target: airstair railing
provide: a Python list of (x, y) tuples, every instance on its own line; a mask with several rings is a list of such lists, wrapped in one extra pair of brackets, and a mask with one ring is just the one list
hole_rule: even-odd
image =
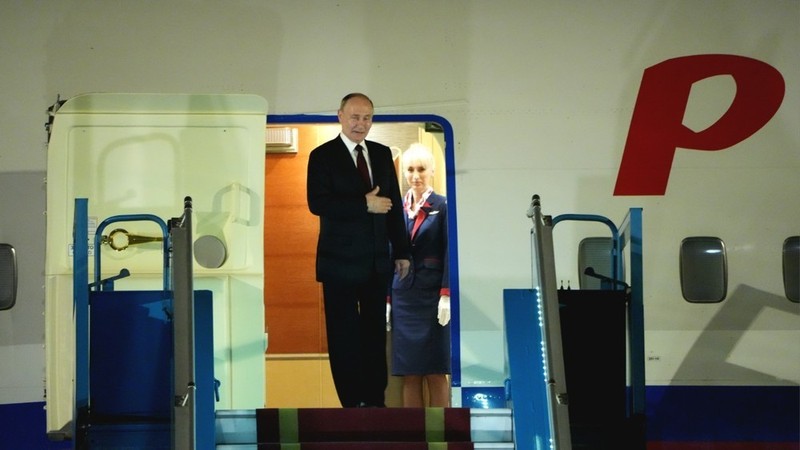
[[(197, 436), (196, 385), (195, 302), (193, 286), (192, 223), (192, 199), (185, 196), (183, 216), (169, 220), (169, 225), (157, 216), (148, 214), (112, 216), (100, 223), (95, 231), (94, 242), (94, 282), (89, 282), (88, 201), (84, 198), (75, 199), (75, 212), (73, 228), (73, 272), (75, 329), (76, 338), (74, 412), (72, 435), (78, 449), (88, 448), (91, 424), (90, 359), (90, 291), (114, 291), (114, 281), (131, 275), (127, 269), (122, 269), (119, 274), (103, 280), (100, 260), (101, 246), (107, 244), (118, 251), (103, 232), (108, 225), (116, 222), (145, 220), (155, 222), (161, 229), (162, 237), (145, 237), (147, 241), (163, 241), (164, 262), (163, 291), (168, 293), (172, 300), (171, 317), (173, 341), (173, 402), (171, 426), (172, 450), (193, 450), (199, 447), (209, 448), (214, 442), (198, 444)], [(206, 312), (206, 322), (205, 327), (210, 326), (210, 315)], [(121, 437), (118, 442), (125, 442), (126, 438)], [(133, 236), (139, 239), (141, 244), (142, 236)], [(204, 410), (204, 417), (210, 415)], [(209, 366), (206, 370), (214, 370)]]
[(170, 290), (169, 271), (169, 244), (167, 224), (160, 217), (150, 214), (129, 214), (125, 215), (118, 215), (112, 216), (104, 220), (97, 226), (94, 239), (94, 282), (89, 285), (90, 289), (99, 290), (113, 290), (113, 281), (130, 274), (125, 269), (117, 276), (105, 280), (101, 280), (102, 271), (101, 268), (101, 244), (108, 243), (113, 246), (113, 242), (109, 242), (109, 237), (103, 234), (106, 227), (112, 223), (138, 221), (151, 221), (158, 225), (162, 233), (162, 237), (154, 239), (162, 242), (163, 264), (163, 290), (166, 291)]
[(619, 281), (623, 275), (623, 259), (621, 256), (622, 245), (620, 241), (619, 231), (615, 224), (609, 219), (603, 216), (590, 214), (562, 214), (553, 218), (552, 223), (554, 228), (558, 223), (566, 221), (577, 221), (596, 222), (604, 224), (608, 227), (611, 233), (612, 244), (611, 255), (612, 260), (610, 277), (605, 277), (599, 274), (595, 274), (592, 268), (587, 268), (587, 275), (598, 278), (609, 283), (609, 288), (613, 290), (626, 287), (624, 283), (620, 283)]
[(533, 225), (531, 232), (532, 260), (532, 274), (533, 288), (538, 292), (544, 361), (545, 378), (547, 385), (547, 402), (549, 411), (552, 445), (555, 450), (571, 450), (571, 438), (561, 331), (552, 231), (553, 224), (551, 216), (546, 216), (542, 213), (539, 195), (534, 195), (527, 216), (532, 219)]
[[(598, 222), (606, 225), (610, 229), (612, 239), (611, 260), (611, 277), (595, 273), (591, 267), (587, 267), (584, 273), (601, 280), (609, 290), (626, 290), (631, 297), (627, 305), (627, 336), (628, 350), (627, 373), (630, 386), (629, 396), (626, 401), (626, 414), (633, 423), (631, 429), (639, 428), (637, 432), (642, 432), (644, 426), (645, 406), (644, 330), (643, 294), (642, 217), (642, 208), (630, 208), (618, 228), (610, 219), (603, 216), (590, 214), (562, 214), (553, 218), (552, 223), (553, 227), (559, 223), (570, 221)], [(626, 248), (630, 261), (630, 269), (628, 274), (629, 284), (625, 280), (626, 276), (623, 263), (623, 252)]]
[(174, 297), (174, 379), (175, 393), (173, 409), (173, 450), (193, 450), (196, 445), (196, 410), (195, 343), (194, 320), (195, 316), (194, 305), (192, 235), (192, 198), (187, 196), (184, 200), (184, 210), (183, 215), (170, 221), (170, 232), (173, 248), (172, 278)]

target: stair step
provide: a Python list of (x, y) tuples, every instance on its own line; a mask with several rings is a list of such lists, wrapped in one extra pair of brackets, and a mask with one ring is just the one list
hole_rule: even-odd
[(257, 433), (258, 443), (317, 442), (355, 442), (359, 441), (384, 442), (470, 442), (470, 410), (461, 408), (346, 408), (342, 409), (326, 408), (284, 409), (266, 408), (256, 410)]
[[(317, 442), (307, 443), (298, 443), (282, 444), (278, 443), (258, 444), (257, 446), (258, 450), (474, 450), (474, 443), (466, 442), (370, 442)], [(221, 449), (218, 445), (217, 450)]]
[[(513, 448), (512, 411), (507, 408), (490, 409), (440, 408), (387, 408), (352, 409), (348, 408), (266, 409), (222, 410), (216, 412), (216, 431), (217, 449), (243, 450), (255, 449), (260, 437), (262, 446), (268, 442), (283, 443), (299, 440), (308, 443), (326, 441), (372, 441), (379, 440), (393, 442), (450, 441), (450, 448), (459, 441), (474, 443), (474, 449)], [(455, 428), (445, 430), (441, 425), (445, 423)], [(304, 444), (302, 450), (311, 449)]]
[[(469, 445), (468, 449), (481, 450), (512, 450), (515, 448), (513, 443), (508, 443), (498, 442), (496, 443), (451, 443), (449, 447), (437, 447), (440, 443), (426, 443), (419, 449), (430, 450), (460, 450), (466, 447), (457, 447), (453, 445)], [(275, 445), (274, 449), (285, 450), (289, 450), (330, 449), (343, 450), (345, 449), (334, 446), (340, 443), (323, 443), (321, 447), (306, 447), (313, 444), (279, 444), (265, 444), (268, 445)], [(264, 450), (271, 447), (260, 446), (257, 444), (218, 444), (215, 450)], [(362, 449), (370, 449), (387, 450), (390, 448), (395, 449), (408, 449), (408, 443), (390, 443), (398, 447), (377, 447), (375, 443), (366, 443), (371, 445)]]

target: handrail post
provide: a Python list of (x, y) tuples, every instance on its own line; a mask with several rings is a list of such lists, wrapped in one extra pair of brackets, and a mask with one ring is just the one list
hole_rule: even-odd
[(543, 215), (541, 211), (540, 197), (534, 194), (528, 213), (534, 224), (531, 231), (532, 259), (533, 263), (532, 272), (533, 286), (539, 293), (543, 348), (546, 356), (545, 366), (551, 433), (553, 448), (557, 450), (570, 450), (572, 446), (568, 407), (568, 401), (561, 332), (560, 317), (552, 233), (553, 224), (552, 217)]
[(195, 394), (196, 396), (194, 324), (193, 258), (192, 249), (192, 198), (187, 196), (184, 200), (184, 211), (182, 217), (172, 220), (170, 232), (173, 248), (172, 278), (174, 298), (173, 302), (174, 316), (174, 393), (173, 416), (173, 450), (195, 450), (196, 425), (195, 421), (196, 411)]

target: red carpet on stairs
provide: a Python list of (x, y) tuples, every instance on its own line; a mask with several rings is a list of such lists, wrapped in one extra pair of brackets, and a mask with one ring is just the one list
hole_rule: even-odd
[(474, 450), (473, 444), (468, 442), (448, 443), (400, 442), (329, 442), (327, 443), (302, 443), (280, 444), (276, 443), (258, 444), (258, 450)]
[(323, 449), (344, 450), (417, 450), (472, 450), (469, 408), (310, 408), (306, 409), (276, 408), (256, 409), (258, 450), (319, 450)]

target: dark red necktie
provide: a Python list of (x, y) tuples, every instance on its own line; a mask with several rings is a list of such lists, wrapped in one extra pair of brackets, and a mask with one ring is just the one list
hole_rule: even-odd
[(358, 169), (365, 184), (368, 188), (372, 187), (371, 179), (369, 173), (367, 165), (366, 160), (363, 154), (363, 147), (360, 145), (356, 145), (355, 149), (357, 152), (357, 156), (356, 160)]

